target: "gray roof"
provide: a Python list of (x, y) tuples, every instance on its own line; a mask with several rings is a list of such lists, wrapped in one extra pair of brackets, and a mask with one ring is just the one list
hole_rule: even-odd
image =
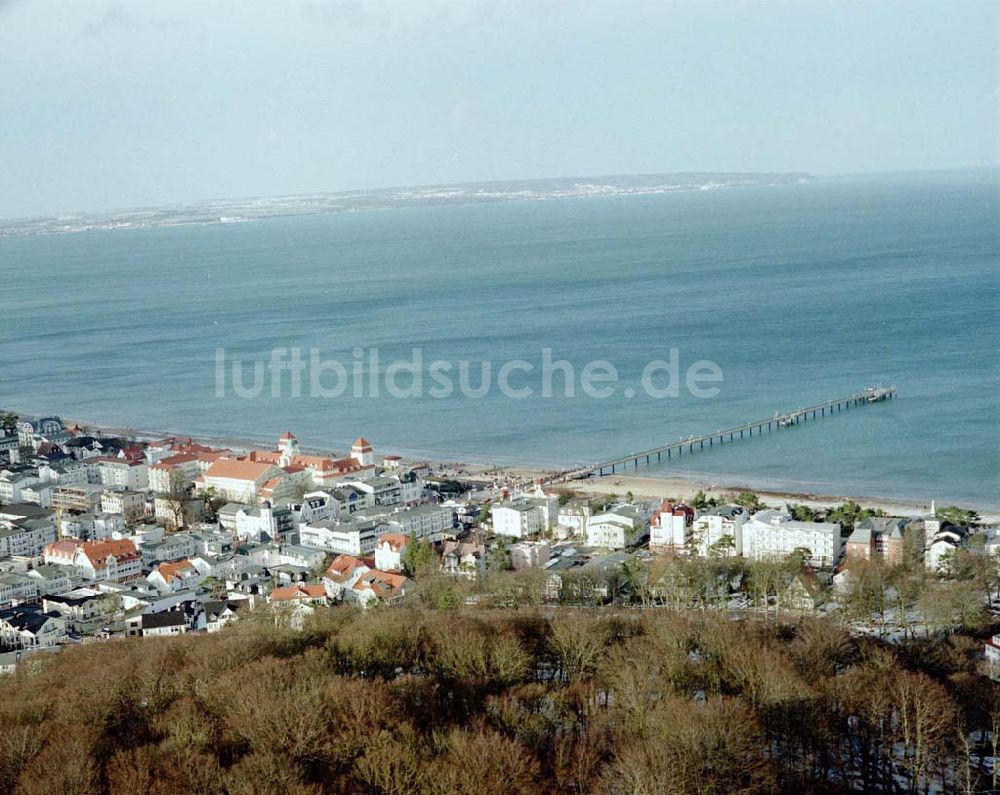
[(44, 564), (34, 567), (33, 570), (36, 574), (44, 579), (52, 579), (67, 576), (66, 570), (60, 566), (52, 564)]
[(184, 613), (178, 610), (171, 610), (158, 613), (150, 613), (142, 615), (141, 623), (143, 629), (154, 629), (187, 625), (187, 619)]
[(7, 516), (19, 519), (37, 519), (52, 516), (53, 510), (28, 503), (14, 503), (6, 506), (0, 506), (0, 516)]
[(848, 538), (848, 543), (853, 543), (870, 544), (872, 539), (872, 529), (858, 525)]
[(0, 620), (7, 622), (17, 630), (35, 633), (44, 626), (48, 620), (61, 618), (56, 612), (43, 612), (41, 608), (37, 606), (25, 605), (0, 611)]
[(716, 515), (726, 518), (733, 518), (737, 516), (749, 514), (747, 510), (741, 506), (729, 504), (717, 506), (703, 512), (703, 514)]

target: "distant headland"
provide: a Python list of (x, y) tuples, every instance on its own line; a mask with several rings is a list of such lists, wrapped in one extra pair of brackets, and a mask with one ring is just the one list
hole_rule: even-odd
[(58, 234), (98, 230), (133, 229), (198, 224), (240, 223), (270, 218), (351, 211), (377, 210), (413, 206), (636, 195), (731, 188), (780, 186), (812, 182), (813, 176), (803, 173), (737, 173), (681, 172), (674, 173), (575, 177), (464, 183), (235, 199), (204, 200), (190, 203), (89, 213), (71, 213), (20, 219), (0, 220), (0, 236)]

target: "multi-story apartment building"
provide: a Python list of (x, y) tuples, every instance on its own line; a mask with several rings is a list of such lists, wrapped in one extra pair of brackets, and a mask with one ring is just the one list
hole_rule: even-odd
[(807, 553), (807, 562), (816, 567), (831, 568), (839, 561), (843, 547), (840, 524), (796, 521), (785, 511), (772, 509), (758, 512), (743, 524), (743, 555), (752, 559), (780, 559), (800, 550)]

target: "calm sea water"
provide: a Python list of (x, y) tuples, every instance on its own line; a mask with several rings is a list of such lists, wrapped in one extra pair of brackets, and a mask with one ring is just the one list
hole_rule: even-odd
[[(942, 174), (815, 182), (804, 185), (626, 197), (423, 208), (296, 218), (243, 224), (0, 239), (0, 405), (146, 428), (266, 438), (292, 428), (306, 446), (341, 448), (363, 433), (382, 451), (480, 461), (558, 465), (588, 462), (845, 394), (877, 382), (898, 384), (900, 399), (748, 442), (714, 449), (655, 471), (765, 486), (958, 501), (994, 506), (1000, 503), (1000, 432), (997, 421), (1000, 264), (997, 175)], [(636, 396), (508, 399), (495, 390), (483, 398), (299, 397), (215, 398), (215, 350), (222, 346), (231, 357), (264, 358), (273, 346), (317, 347), (350, 365), (354, 346), (379, 347), (383, 363), (422, 347), (425, 360), (539, 360), (543, 346), (580, 368), (594, 357), (613, 362), (625, 383), (637, 383), (644, 364), (679, 348), (682, 368), (701, 358), (717, 362), (725, 375), (719, 396), (709, 400)]]

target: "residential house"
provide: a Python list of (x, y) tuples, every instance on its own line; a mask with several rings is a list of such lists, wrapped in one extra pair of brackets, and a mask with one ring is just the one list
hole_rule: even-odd
[(484, 573), (487, 559), (487, 553), (485, 545), (480, 543), (449, 540), (444, 542), (441, 552), (442, 553), (441, 564), (442, 571), (446, 574), (464, 577), (470, 579), (475, 579)]
[(177, 561), (160, 563), (145, 579), (160, 592), (173, 592), (195, 588), (206, 578), (207, 572), (202, 571), (191, 561), (187, 559), (182, 559)]
[(304, 494), (302, 500), (293, 510), (295, 516), (296, 524), (308, 524), (323, 521), (339, 519), (340, 503), (330, 494), (323, 491), (314, 491)]
[(784, 609), (791, 610), (809, 612), (819, 609), (826, 601), (824, 590), (815, 575), (810, 572), (802, 572), (792, 578), (782, 593), (778, 597), (778, 605)]
[(871, 527), (863, 526), (857, 526), (845, 542), (845, 558), (849, 560), (861, 560), (870, 561), (876, 558), (876, 537)]
[(647, 525), (646, 517), (638, 507), (633, 505), (620, 505), (593, 516), (587, 521), (587, 546), (611, 549), (622, 549), (633, 546), (639, 542), (646, 533)]
[(85, 461), (80, 461), (71, 458), (60, 462), (43, 463), (38, 466), (38, 472), (41, 483), (53, 486), (86, 483), (90, 482), (90, 465)]
[(568, 529), (568, 533), (561, 534), (564, 537), (573, 536), (583, 538), (586, 534), (586, 526), (593, 512), (588, 502), (580, 500), (571, 500), (557, 509), (557, 527)]
[(537, 491), (535, 497), (519, 497), (496, 505), (492, 510), (493, 531), (498, 535), (516, 538), (526, 538), (536, 535), (540, 532), (547, 532), (555, 526), (558, 514), (558, 499), (554, 496), (546, 496)]
[(344, 518), (374, 506), (374, 498), (372, 494), (351, 483), (341, 483), (330, 491), (330, 495), (336, 502), (335, 518)]
[(1000, 634), (993, 636), (985, 642), (984, 650), (987, 670), (987, 674), (996, 681), (1000, 681)]
[(21, 469), (17, 466), (10, 466), (0, 471), (0, 503), (12, 503), (29, 502), (24, 495), (24, 490), (40, 482), (35, 468), (25, 467)]
[(273, 589), (269, 597), (271, 602), (303, 602), (318, 605), (326, 605), (330, 602), (325, 586), (321, 583), (309, 584), (299, 583), (288, 587)]
[(17, 572), (2, 572), (0, 576), (0, 606), (4, 606), (34, 600), (38, 597), (38, 586), (36, 580), (26, 574)]
[(108, 581), (121, 583), (140, 578), (142, 574), (142, 555), (130, 540), (110, 540), (87, 542), (76, 539), (67, 539), (47, 544), (43, 551), (45, 564), (71, 565), (86, 579), (92, 581)]
[(235, 534), (236, 530), (237, 514), (252, 507), (246, 504), (235, 502), (229, 502), (222, 506), (217, 512), (218, 523), (220, 528), (231, 533)]
[(372, 569), (374, 561), (368, 562), (352, 555), (341, 554), (333, 560), (327, 569), (322, 579), (323, 584), (329, 597), (336, 600), (345, 598), (345, 594), (364, 573)]
[(88, 541), (110, 539), (125, 532), (125, 521), (123, 515), (110, 513), (82, 513), (71, 511), (62, 514), (59, 524), (60, 537), (75, 538)]
[(111, 537), (115, 540), (120, 540), (125, 539), (130, 540), (139, 547), (163, 540), (166, 535), (165, 529), (163, 526), (155, 524), (140, 524), (120, 533), (113, 533)]
[(946, 571), (950, 561), (958, 550), (967, 547), (968, 528), (946, 525), (933, 534), (930, 544), (925, 548), (924, 559), (926, 569), (939, 572)]
[(372, 569), (363, 573), (345, 593), (345, 598), (363, 607), (368, 607), (374, 604), (393, 604), (399, 602), (405, 597), (407, 588), (413, 587), (412, 581), (402, 575)]
[(551, 548), (548, 541), (520, 541), (511, 545), (510, 550), (511, 565), (515, 570), (542, 567), (549, 561)]
[(50, 484), (39, 482), (21, 488), (21, 500), (45, 508), (52, 507), (53, 486)]
[(402, 508), (389, 512), (370, 510), (360, 511), (351, 518), (355, 521), (376, 521), (389, 527), (392, 532), (420, 539), (439, 540), (443, 535), (452, 533), (455, 525), (455, 512), (449, 507), (430, 504), (413, 507)]
[(365, 555), (374, 553), (379, 535), (387, 528), (379, 519), (348, 519), (325, 521), (299, 527), (299, 536), (301, 545), (331, 552), (336, 554)]
[(61, 418), (57, 416), (50, 416), (36, 419), (20, 421), (17, 425), (18, 440), (21, 447), (30, 447), (34, 449), (43, 442), (60, 442), (68, 440), (70, 436)]
[(369, 503), (374, 507), (390, 507), (403, 504), (402, 493), (403, 488), (399, 477), (395, 475), (369, 477), (365, 479), (353, 479), (347, 484), (360, 490), (369, 495)]
[(851, 534), (845, 542), (845, 558), (855, 560), (882, 560), (891, 565), (897, 565), (902, 562), (904, 549), (904, 532), (906, 523), (904, 519), (893, 517), (872, 517), (857, 522)]
[(186, 633), (190, 628), (188, 618), (183, 610), (168, 610), (162, 612), (141, 614), (127, 620), (127, 634), (132, 636), (151, 637), (163, 637), (174, 636)]
[(73, 484), (59, 484), (52, 489), (52, 505), (53, 509), (74, 510), (82, 512), (92, 512), (99, 511), (102, 495), (106, 488), (100, 484), (88, 483), (77, 483)]
[(402, 556), (405, 549), (410, 540), (409, 536), (399, 533), (384, 533), (379, 538), (374, 553), (375, 567), (380, 570), (394, 572), (402, 570)]
[(206, 525), (205, 529), (195, 530), (188, 533), (194, 545), (194, 550), (196, 554), (223, 555), (232, 552), (234, 547), (232, 536), (212, 529), (210, 525)]
[(156, 521), (171, 529), (178, 529), (187, 528), (198, 523), (203, 514), (205, 501), (201, 499), (191, 499), (178, 494), (173, 495), (158, 495), (153, 498), (153, 516)]
[(17, 464), (20, 460), (20, 446), (17, 434), (8, 435), (5, 429), (0, 429), (0, 465), (9, 464)]
[(18, 522), (25, 519), (41, 519), (48, 520), (54, 529), (56, 527), (54, 510), (41, 507), (33, 504), (21, 503), (0, 505), (0, 521), (6, 520), (13, 522)]
[(744, 507), (733, 505), (725, 505), (711, 508), (693, 520), (691, 534), (694, 554), (704, 557), (726, 557), (743, 556), (743, 523), (749, 512)]
[(278, 565), (290, 565), (310, 570), (316, 569), (322, 565), (328, 556), (325, 551), (299, 544), (278, 544)]
[(445, 534), (453, 532), (455, 525), (455, 512), (450, 508), (438, 505), (429, 504), (399, 509), (384, 516), (385, 521), (395, 532), (421, 539), (438, 540)]
[[(698, 548), (690, 549), (693, 535), (694, 510), (683, 503), (675, 504), (665, 500), (654, 513), (649, 526), (650, 537), (649, 544), (651, 550), (655, 552), (671, 552), (675, 554), (697, 554)], [(714, 524), (710, 519), (709, 525)]]
[(246, 600), (237, 600), (221, 601), (211, 600), (203, 603), (201, 613), (196, 620), (196, 629), (203, 629), (209, 633), (218, 632), (229, 624), (236, 623), (240, 620), (239, 611), (246, 605)]
[(0, 644), (10, 649), (26, 649), (56, 645), (64, 639), (66, 634), (65, 623), (58, 614), (44, 611), (42, 607), (37, 605), (21, 605), (0, 610)]
[(11, 557), (33, 557), (39, 555), (46, 544), (53, 542), (56, 538), (55, 526), (52, 515), (36, 518), (25, 518), (14, 520), (0, 518), (0, 559)]
[(106, 487), (115, 487), (134, 492), (147, 490), (149, 486), (149, 471), (148, 464), (143, 460), (132, 460), (125, 458), (97, 458), (99, 482)]
[(61, 594), (72, 590), (78, 578), (71, 576), (71, 569), (66, 566), (61, 566), (42, 564), (29, 569), (24, 573), (35, 581), (39, 596), (44, 596), (52, 594)]
[(112, 597), (91, 589), (81, 588), (64, 594), (50, 594), (42, 597), (42, 607), (48, 613), (54, 613), (62, 618), (67, 632), (79, 635), (95, 635), (108, 621)]
[(196, 477), (206, 470), (213, 460), (217, 460), (221, 455), (216, 456), (210, 460), (206, 460), (202, 454), (192, 452), (170, 454), (163, 457), (149, 467), (149, 487), (154, 493), (169, 495), (186, 494), (191, 488)]
[(245, 541), (249, 540), (259, 543), (271, 540), (284, 540), (295, 528), (294, 517), (290, 508), (284, 507), (273, 507), (268, 500), (263, 500), (259, 508), (241, 507), (235, 514), (235, 535), (241, 540)]
[(145, 493), (124, 488), (109, 488), (101, 493), (100, 508), (102, 512), (122, 515), (128, 521), (134, 521), (145, 515), (147, 495)]
[(188, 533), (181, 532), (164, 535), (159, 541), (151, 541), (140, 545), (143, 567), (152, 567), (160, 563), (185, 559), (195, 554), (196, 548), (194, 538)]

